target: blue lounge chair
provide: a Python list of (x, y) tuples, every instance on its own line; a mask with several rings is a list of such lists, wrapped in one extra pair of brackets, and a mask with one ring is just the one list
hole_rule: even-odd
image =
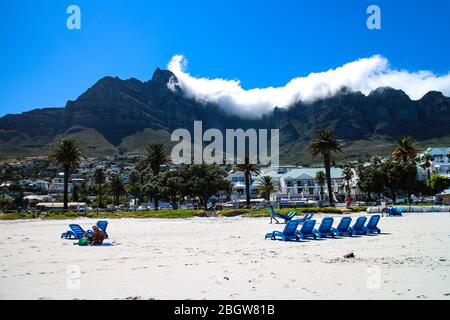
[(106, 231), (108, 224), (108, 222), (106, 221), (98, 221), (97, 223), (97, 227), (103, 231), (105, 235), (105, 238), (108, 239), (109, 237)]
[(380, 219), (380, 215), (373, 215), (369, 220), (369, 221), (365, 227), (366, 233), (370, 234), (371, 233), (378, 233), (378, 235), (381, 231), (377, 226), (378, 223)]
[(269, 239), (275, 240), (279, 238), (283, 241), (288, 241), (293, 240), (298, 241), (300, 240), (296, 233), (297, 225), (298, 227), (299, 221), (297, 220), (293, 220), (286, 222), (286, 226), (282, 232), (278, 231), (274, 231), (266, 234), (265, 239), (271, 238)]
[(358, 235), (367, 234), (367, 232), (364, 226), (365, 223), (367, 219), (365, 216), (361, 216), (360, 218), (359, 216), (353, 227), (350, 227), (350, 229), (353, 235)]
[(300, 230), (299, 229), (296, 233), (299, 237), (301, 239), (312, 238), (316, 239), (316, 234), (313, 232), (316, 221), (317, 220), (308, 220), (304, 222)]
[(303, 217), (298, 219), (299, 221), (300, 219), (300, 224), (302, 224), (307, 221), (312, 219), (312, 218), (314, 215), (314, 213), (305, 213), (305, 215)]
[(387, 210), (387, 215), (390, 216), (402, 216), (403, 214), (403, 208), (397, 208), (399, 209), (392, 207), (388, 207)]
[(338, 236), (343, 236), (347, 235), (351, 236), (353, 235), (351, 230), (350, 226), (352, 219), (351, 217), (345, 217), (341, 219), (337, 227), (336, 228), (332, 228), (332, 231)]
[(62, 234), (61, 235), (61, 239), (65, 238), (63, 239), (77, 240), (82, 238), (86, 232), (86, 231), (82, 229), (82, 227), (77, 224), (71, 224), (70, 223), (69, 228), (72, 229)]
[(330, 236), (334, 238), (335, 236), (334, 232), (332, 231), (332, 227), (334, 220), (332, 217), (328, 217), (323, 219), (318, 229), (316, 229), (313, 231), (316, 235), (319, 238), (330, 237)]
[(291, 212), (287, 215), (285, 215), (275, 211), (272, 206), (269, 206), (269, 212), (271, 220), (270, 223), (272, 223), (272, 219), (273, 219), (278, 223), (280, 222), (275, 218), (277, 217), (285, 220), (285, 222), (292, 220), (292, 219), (296, 214), (295, 210)]

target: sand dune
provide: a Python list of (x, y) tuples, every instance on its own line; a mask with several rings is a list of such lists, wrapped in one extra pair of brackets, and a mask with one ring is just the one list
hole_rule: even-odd
[[(400, 218), (381, 218), (382, 235), (334, 239), (303, 241), (299, 243), (264, 240), (265, 233), (276, 229), (281, 230), (283, 225), (270, 225), (267, 219), (235, 218), (200, 218), (183, 220), (143, 219), (110, 220), (108, 230), (114, 247), (74, 247), (71, 241), (59, 239), (60, 234), (67, 229), (69, 223), (78, 223), (86, 228), (94, 224), (95, 220), (83, 219), (75, 221), (0, 221), (0, 299), (382, 299), (450, 299), (450, 213), (406, 214)], [(355, 259), (345, 259), (342, 255), (354, 251)]]

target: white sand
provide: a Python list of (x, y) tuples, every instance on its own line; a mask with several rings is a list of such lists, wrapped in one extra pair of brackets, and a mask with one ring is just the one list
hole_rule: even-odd
[[(428, 299), (450, 299), (450, 213), (424, 213), (381, 219), (380, 224), (383, 234), (374, 236), (306, 241), (299, 243), (264, 240), (265, 233), (274, 229), (282, 230), (283, 225), (269, 225), (267, 219), (231, 218), (200, 218), (183, 220), (143, 219), (110, 220), (108, 231), (115, 247), (74, 247), (71, 241), (58, 239), (62, 231), (66, 231), (68, 223), (78, 223), (87, 229), (96, 222), (88, 219), (73, 221), (0, 221), (0, 299), (120, 299), (131, 298), (154, 299)], [(354, 251), (355, 259), (344, 259), (343, 254)], [(75, 272), (78, 268), (81, 272), (79, 283)], [(77, 283), (81, 285), (80, 289), (74, 289)]]

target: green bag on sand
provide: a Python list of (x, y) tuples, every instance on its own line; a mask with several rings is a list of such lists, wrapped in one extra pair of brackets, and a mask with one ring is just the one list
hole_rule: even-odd
[(82, 237), (84, 238), (79, 239), (78, 244), (80, 246), (88, 246), (89, 244), (89, 239), (86, 237)]

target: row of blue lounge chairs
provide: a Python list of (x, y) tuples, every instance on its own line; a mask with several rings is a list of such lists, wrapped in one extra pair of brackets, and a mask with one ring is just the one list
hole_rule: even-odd
[[(351, 217), (343, 217), (336, 228), (332, 228), (334, 220), (332, 217), (327, 217), (323, 219), (318, 229), (315, 229), (316, 220), (310, 219), (305, 221), (302, 219), (291, 220), (286, 222), (286, 225), (283, 231), (275, 231), (266, 234), (265, 239), (270, 239), (274, 240), (279, 239), (285, 241), (290, 241), (292, 240), (299, 241), (303, 239), (314, 238), (312, 239), (340, 236), (346, 236), (363, 235), (376, 233), (380, 233), (381, 231), (377, 226), (380, 219), (380, 215), (373, 215), (366, 224), (367, 217), (362, 216), (358, 218), (353, 226), (350, 226), (352, 221)], [(302, 225), (300, 229), (297, 229), (300, 223)]]
[[(77, 240), (82, 238), (86, 233), (92, 235), (94, 231), (90, 230), (85, 231), (80, 225), (76, 224), (70, 224), (69, 226), (70, 230), (66, 232), (61, 234), (61, 239), (73, 240)], [(108, 225), (108, 221), (98, 221), (96, 225), (100, 229), (104, 232), (106, 240), (108, 237), (108, 235), (106, 231)]]

